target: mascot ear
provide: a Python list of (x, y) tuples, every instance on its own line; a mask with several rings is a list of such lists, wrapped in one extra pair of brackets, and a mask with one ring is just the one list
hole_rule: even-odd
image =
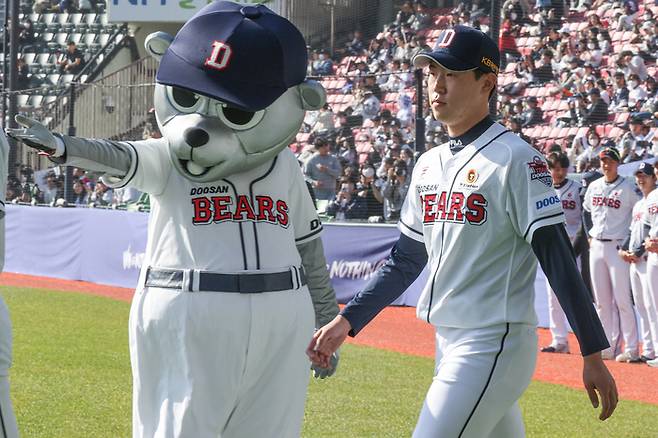
[(170, 34), (163, 32), (158, 32), (152, 33), (146, 38), (145, 43), (145, 48), (148, 53), (159, 62), (162, 57), (172, 42), (174, 38)]
[(298, 86), (299, 88), (302, 104), (304, 110), (317, 110), (323, 107), (326, 102), (326, 92), (322, 85), (319, 82), (311, 80), (306, 80)]

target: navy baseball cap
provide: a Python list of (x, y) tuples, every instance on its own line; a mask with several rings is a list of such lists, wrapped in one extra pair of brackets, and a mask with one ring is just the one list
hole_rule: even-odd
[(180, 87), (248, 111), (259, 111), (270, 105), (291, 87), (301, 83), (305, 80), (307, 65), (307, 49), (303, 36), (293, 24), (262, 5), (247, 6), (227, 1), (217, 1), (208, 4), (193, 16), (180, 30), (162, 58), (156, 76), (157, 83)]
[(618, 151), (615, 147), (605, 147), (599, 154), (599, 158), (609, 158), (615, 161), (620, 162), (620, 155)]
[(439, 35), (433, 51), (420, 53), (414, 57), (413, 62), (414, 66), (420, 68), (427, 66), (431, 62), (435, 62), (448, 70), (455, 71), (466, 71), (479, 69), (485, 72), (499, 73), (500, 59), (500, 53), (497, 45), (490, 37), (478, 29), (462, 25), (458, 25), (445, 30)]
[(654, 170), (654, 168), (650, 163), (646, 162), (641, 162), (639, 166), (635, 172), (635, 174), (642, 173), (649, 176), (653, 176), (655, 175)]

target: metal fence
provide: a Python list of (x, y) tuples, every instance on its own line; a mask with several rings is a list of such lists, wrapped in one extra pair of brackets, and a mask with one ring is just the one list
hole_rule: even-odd
[[(87, 137), (118, 139), (141, 139), (143, 128), (148, 116), (148, 111), (153, 105), (153, 96), (157, 63), (153, 58), (148, 57), (129, 65), (114, 73), (89, 84), (71, 84), (70, 88), (62, 88), (56, 99), (35, 108), (29, 107), (19, 108), (20, 113), (36, 119), (47, 125), (51, 131)], [(18, 145), (18, 162), (38, 170), (53, 165), (48, 160), (38, 155), (31, 149)], [(40, 90), (24, 90), (19, 93), (35, 93)]]

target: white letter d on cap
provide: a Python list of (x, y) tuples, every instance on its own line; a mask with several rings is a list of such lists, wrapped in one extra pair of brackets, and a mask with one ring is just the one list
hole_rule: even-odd
[(225, 69), (228, 65), (232, 54), (232, 50), (230, 46), (224, 42), (218, 41), (214, 41), (212, 45), (213, 49), (211, 54), (205, 61), (204, 65), (217, 70), (221, 70)]
[(444, 31), (441, 41), (437, 44), (437, 47), (448, 47), (451, 43), (456, 32), (452, 29), (447, 29), (449, 30)]

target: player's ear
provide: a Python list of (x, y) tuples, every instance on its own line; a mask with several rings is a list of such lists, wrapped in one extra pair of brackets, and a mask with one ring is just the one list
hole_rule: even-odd
[(497, 76), (492, 73), (491, 73), (484, 75), (483, 86), (485, 90), (488, 95), (495, 89), (497, 82)]
[(152, 33), (147, 37), (144, 44), (147, 52), (155, 59), (159, 62), (174, 39), (173, 36), (165, 32), (157, 31), (159, 32)]
[(319, 82), (311, 80), (307, 80), (298, 85), (299, 91), (302, 102), (302, 108), (305, 110), (318, 110), (323, 107), (326, 102), (326, 92), (322, 85)]

